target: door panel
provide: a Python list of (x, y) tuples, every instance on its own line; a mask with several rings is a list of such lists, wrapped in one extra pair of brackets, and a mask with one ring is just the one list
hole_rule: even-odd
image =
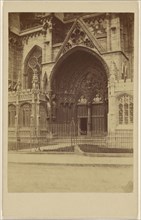
[(106, 131), (105, 117), (107, 117), (107, 115), (105, 109), (105, 105), (102, 103), (98, 104), (93, 104), (92, 107), (92, 134), (95, 133), (102, 133)]
[(78, 117), (87, 117), (88, 113), (88, 109), (87, 105), (78, 105), (78, 109), (77, 114)]

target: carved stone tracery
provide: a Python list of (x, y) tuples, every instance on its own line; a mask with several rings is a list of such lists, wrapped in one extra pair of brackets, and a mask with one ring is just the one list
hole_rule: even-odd
[(83, 30), (81, 26), (80, 28), (80, 24), (79, 26), (78, 22), (75, 28), (71, 34), (71, 35), (67, 43), (64, 48), (63, 53), (64, 53), (68, 50), (72, 48), (74, 46), (78, 45), (82, 45), (92, 48), (94, 48), (94, 44), (93, 43), (89, 38), (85, 32)]
[(83, 77), (83, 79), (78, 87), (79, 89), (79, 93), (83, 94), (87, 100), (88, 102), (92, 102), (93, 98), (96, 97), (98, 98), (98, 96), (101, 97), (101, 101), (104, 101), (106, 99), (107, 89), (107, 83), (106, 78), (104, 81), (104, 77), (99, 73), (95, 72), (90, 72), (86, 73)]
[[(82, 103), (82, 101), (87, 100), (87, 102), (93, 102), (95, 97), (96, 98), (98, 98), (94, 100), (97, 101), (99, 96), (101, 102), (105, 101), (107, 98), (107, 80), (103, 73), (102, 72), (98, 72), (93, 69), (90, 70), (85, 72), (82, 75), (78, 76), (79, 75), (74, 76), (74, 79), (72, 79), (72, 83), (67, 83), (67, 79), (64, 80), (66, 80), (66, 84), (64, 83), (65, 81), (63, 80), (60, 85), (60, 89), (59, 87), (58, 90), (57, 95), (56, 97), (60, 104), (69, 104), (78, 103), (76, 102)], [(71, 80), (68, 80), (68, 82), (70, 82)], [(62, 84), (63, 86), (62, 88), (61, 86)]]
[(84, 20), (90, 31), (93, 35), (97, 36), (97, 37), (102, 35), (106, 35), (107, 29), (106, 19), (105, 16), (101, 16), (99, 17), (93, 17), (85, 19)]
[(45, 35), (47, 32), (47, 30), (52, 30), (54, 24), (53, 21), (53, 16), (51, 15), (49, 16), (48, 16), (44, 18), (43, 17), (41, 21), (42, 23), (42, 33)]
[[(33, 74), (34, 76), (35, 74), (37, 79), (38, 77), (38, 83), (40, 88), (40, 83), (41, 69), (42, 55), (42, 51), (40, 47), (36, 46), (34, 46), (27, 56), (26, 61), (25, 59), (25, 64), (24, 75), (25, 83), (24, 87), (27, 89), (31, 89), (32, 87)], [(36, 71), (36, 75), (35, 73)]]

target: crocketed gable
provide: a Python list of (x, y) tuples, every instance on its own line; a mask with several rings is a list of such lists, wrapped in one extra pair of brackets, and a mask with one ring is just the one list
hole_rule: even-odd
[(67, 35), (61, 48), (59, 51), (58, 55), (57, 53), (56, 61), (65, 53), (70, 49), (76, 46), (80, 45), (86, 47), (88, 47), (92, 49), (99, 54), (103, 54), (101, 53), (105, 52), (103, 48), (99, 43), (95, 37), (91, 33), (82, 19), (76, 19)]

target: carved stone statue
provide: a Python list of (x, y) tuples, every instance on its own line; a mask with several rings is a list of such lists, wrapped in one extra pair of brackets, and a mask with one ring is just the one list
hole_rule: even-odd
[(78, 103), (83, 104), (87, 104), (87, 98), (86, 100), (85, 96), (82, 95), (78, 101)]
[(93, 100), (94, 103), (98, 103), (102, 102), (102, 99), (99, 94), (96, 94), (96, 95)]
[(48, 117), (51, 117), (51, 115), (54, 119), (56, 116), (56, 96), (57, 95), (53, 94), (51, 96), (47, 93), (46, 92), (46, 97), (47, 105), (46, 103), (47, 109), (47, 113)]

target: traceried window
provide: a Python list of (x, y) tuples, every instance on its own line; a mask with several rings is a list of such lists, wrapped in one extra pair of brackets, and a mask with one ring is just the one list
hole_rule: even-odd
[(8, 126), (10, 127), (14, 127), (15, 125), (15, 121), (16, 111), (16, 107), (13, 105), (9, 105), (8, 110)]
[(39, 86), (40, 88), (40, 83), (41, 71), (42, 55), (42, 50), (39, 46), (35, 45), (32, 49), (27, 56), (25, 60), (24, 77), (24, 87), (27, 89), (31, 89), (32, 87), (33, 70), (34, 69), (36, 68), (38, 72), (38, 78)]
[(30, 104), (27, 103), (21, 106), (20, 115), (20, 125), (23, 127), (29, 127), (30, 125), (31, 110), (31, 108)]
[(126, 95), (121, 96), (119, 99), (119, 124), (128, 124), (133, 123), (133, 99), (132, 97), (125, 94)]

